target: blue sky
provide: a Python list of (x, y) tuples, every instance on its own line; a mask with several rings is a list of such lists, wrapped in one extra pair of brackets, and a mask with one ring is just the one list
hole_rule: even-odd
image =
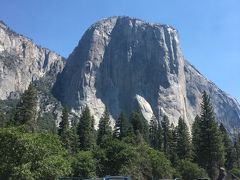
[(186, 59), (195, 66), (198, 70), (222, 89), (236, 98), (240, 101), (240, 83), (239, 79), (240, 75), (240, 0), (203, 0), (199, 1), (189, 0), (37, 0), (1, 0), (0, 13), (0, 18), (12, 29), (19, 33), (31, 38), (34, 42), (50, 49), (66, 57), (71, 53), (73, 49), (77, 44), (84, 32), (90, 25), (102, 18), (117, 15), (125, 15), (139, 18), (150, 22), (154, 22), (173, 25), (179, 31), (181, 48)]

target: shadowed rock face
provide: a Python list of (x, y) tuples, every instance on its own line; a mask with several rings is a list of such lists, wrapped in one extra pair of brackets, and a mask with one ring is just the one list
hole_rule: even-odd
[(55, 81), (57, 74), (62, 71), (64, 66), (65, 62), (62, 57), (51, 51), (47, 49), (40, 47), (36, 45), (29, 39), (12, 31), (2, 22), (0, 22), (0, 99), (4, 100), (8, 98), (17, 98), (29, 85), (33, 81), (43, 78), (46, 74), (50, 74), (54, 81)]
[(239, 127), (240, 108), (238, 103), (232, 98), (228, 96), (204, 77), (184, 59), (179, 46), (179, 41), (177, 31), (169, 25), (151, 24), (140, 20), (127, 17), (112, 17), (100, 21), (93, 25), (87, 30), (77, 46), (69, 57), (66, 66), (55, 84), (54, 91), (56, 97), (65, 104), (79, 112), (87, 104), (93, 114), (98, 121), (106, 106), (114, 119), (118, 116), (120, 112), (124, 112), (128, 114), (139, 107), (146, 120), (150, 120), (153, 115), (160, 119), (165, 114), (169, 116), (170, 121), (176, 124), (181, 115), (190, 127), (196, 115), (200, 111), (201, 93), (205, 90), (210, 94), (216, 113), (218, 120), (224, 123), (228, 129), (232, 129), (235, 125)]

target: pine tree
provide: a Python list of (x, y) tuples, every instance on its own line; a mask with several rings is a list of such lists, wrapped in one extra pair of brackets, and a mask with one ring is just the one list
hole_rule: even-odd
[(170, 129), (169, 120), (167, 116), (165, 115), (164, 115), (162, 123), (163, 137), (163, 150), (166, 156), (169, 157), (170, 149), (170, 143), (172, 134), (171, 133)]
[(191, 147), (190, 136), (187, 125), (186, 124), (184, 120), (180, 117), (178, 123), (178, 125), (176, 129), (177, 137), (177, 154), (180, 159), (184, 159), (192, 157), (191, 156)]
[(192, 138), (193, 154), (194, 162), (199, 162), (198, 155), (201, 150), (200, 148), (199, 150), (200, 147), (198, 143), (200, 142), (200, 128), (201, 118), (197, 115), (195, 118), (194, 122), (192, 126)]
[(216, 171), (219, 167), (223, 165), (224, 159), (224, 151), (221, 133), (220, 133), (217, 122), (215, 120), (213, 109), (212, 105), (211, 105), (209, 96), (204, 92), (202, 97), (201, 112), (199, 128), (199, 138), (197, 143), (195, 144), (199, 146), (195, 148), (200, 150), (199, 151), (197, 155), (198, 156), (197, 160), (199, 165), (207, 170), (210, 177), (213, 178), (216, 176)]
[(124, 137), (125, 137), (129, 134), (128, 133), (130, 126), (129, 122), (127, 118), (124, 113), (121, 113), (119, 117), (116, 122), (114, 129), (114, 137), (121, 139)]
[(66, 135), (67, 139), (68, 137), (68, 142), (67, 147), (68, 151), (72, 154), (76, 154), (78, 152), (79, 146), (78, 147), (79, 141), (79, 136), (77, 134), (76, 129), (75, 127), (71, 127), (71, 128), (67, 130)]
[(102, 141), (106, 138), (108, 138), (112, 136), (112, 129), (110, 125), (110, 117), (109, 113), (107, 109), (105, 109), (105, 111), (99, 122), (99, 128), (97, 134), (97, 143), (98, 145), (102, 143)]
[(152, 148), (153, 147), (154, 149), (158, 149), (159, 145), (158, 142), (159, 144), (159, 140), (158, 127), (158, 123), (155, 117), (153, 116), (150, 121), (149, 128), (149, 142)]
[(69, 128), (68, 111), (66, 107), (64, 107), (62, 111), (62, 115), (61, 117), (62, 119), (60, 123), (59, 124), (58, 135), (62, 138), (64, 137), (66, 132)]
[(148, 128), (148, 124), (146, 120), (144, 118), (140, 112), (136, 111), (132, 113), (130, 119), (131, 124), (133, 129), (134, 134), (136, 135), (139, 140), (144, 139), (147, 143), (148, 141), (149, 135)]
[(169, 151), (167, 155), (168, 155), (168, 157), (172, 163), (172, 164), (176, 164), (179, 158), (178, 159), (177, 148), (177, 140), (178, 136), (177, 135), (177, 131), (173, 124), (173, 122), (170, 127), (169, 145)]
[(2, 110), (1, 108), (0, 110), (0, 128), (4, 127), (6, 123), (6, 119), (5, 114)]
[(86, 106), (81, 115), (80, 120), (77, 127), (77, 133), (79, 137), (79, 144), (80, 150), (90, 150), (94, 147), (95, 141), (95, 135), (94, 124), (94, 120), (90, 113), (88, 106)]
[(31, 83), (28, 88), (22, 95), (18, 104), (17, 103), (16, 111), (14, 117), (14, 122), (12, 122), (16, 125), (23, 125), (25, 126), (27, 130), (34, 132), (36, 129), (35, 125), (36, 126), (37, 108), (37, 100), (38, 100), (37, 96), (37, 92), (33, 85)]
[(158, 143), (157, 150), (162, 151), (163, 149), (163, 130), (161, 125), (159, 121), (157, 131), (157, 139), (158, 141), (157, 145)]
[(236, 162), (237, 168), (240, 168), (240, 160), (239, 162), (240, 156), (240, 140), (239, 131), (236, 129), (234, 129), (234, 134), (232, 135), (234, 135), (233, 139), (234, 145), (235, 154), (236, 158)]
[(72, 154), (76, 153), (77, 151), (78, 137), (76, 133), (76, 131), (74, 127), (70, 128), (69, 123), (69, 113), (67, 108), (65, 106), (62, 110), (62, 114), (61, 118), (62, 118), (61, 122), (59, 124), (58, 134), (62, 142), (64, 147)]
[(221, 123), (219, 128), (222, 134), (224, 146), (225, 156), (225, 164), (224, 162), (225, 167), (229, 170), (233, 168), (233, 167), (236, 162), (236, 153), (234, 149), (234, 145), (231, 140), (227, 132), (227, 131), (222, 123)]

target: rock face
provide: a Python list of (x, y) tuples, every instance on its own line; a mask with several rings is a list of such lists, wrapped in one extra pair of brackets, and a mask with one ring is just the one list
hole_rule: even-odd
[(77, 46), (69, 57), (66, 65), (63, 71), (59, 77), (54, 87), (54, 93), (57, 98), (66, 105), (72, 108), (77, 112), (81, 111), (82, 107), (88, 105), (93, 115), (98, 121), (106, 106), (114, 119), (122, 112), (129, 114), (138, 107), (146, 119), (150, 120), (153, 115), (159, 120), (164, 115), (169, 116), (170, 121), (176, 124), (181, 115), (190, 127), (195, 117), (200, 112), (201, 93), (205, 90), (211, 96), (218, 121), (223, 122), (229, 130), (240, 125), (240, 107), (238, 103), (199, 73), (196, 69), (185, 60), (180, 49), (177, 31), (172, 26), (157, 24), (151, 24), (140, 20), (127, 17), (111, 17), (100, 21), (90, 27), (85, 33)]
[(2, 22), (0, 22), (0, 99), (4, 100), (8, 98), (18, 98), (19, 94), (23, 92), (29, 85), (32, 82), (41, 78), (44, 78), (47, 74), (52, 77), (52, 84), (54, 82), (58, 73), (61, 72), (64, 66), (65, 62), (63, 58), (55, 53), (47, 49), (39, 47), (35, 44), (29, 39), (12, 31)]

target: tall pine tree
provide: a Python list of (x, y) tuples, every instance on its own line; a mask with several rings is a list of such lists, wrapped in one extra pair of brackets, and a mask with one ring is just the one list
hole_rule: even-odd
[(69, 123), (69, 113), (67, 108), (65, 106), (62, 111), (62, 119), (60, 123), (59, 124), (58, 135), (59, 135), (62, 142), (65, 148), (72, 154), (77, 152), (78, 146), (78, 137), (76, 133), (75, 127), (70, 128)]
[(172, 136), (170, 129), (170, 126), (168, 117), (165, 114), (162, 121), (163, 138), (163, 150), (166, 156), (169, 157), (170, 153), (170, 143)]
[(216, 177), (217, 169), (221, 166), (223, 165), (224, 159), (224, 150), (223, 145), (222, 136), (219, 130), (218, 125), (215, 119), (213, 108), (210, 102), (210, 98), (205, 91), (202, 96), (201, 113), (200, 120), (198, 126), (198, 137), (196, 140), (194, 149), (197, 150), (197, 163), (202, 167), (206, 169), (208, 173), (211, 178), (215, 178)]
[(170, 127), (169, 145), (169, 151), (167, 155), (169, 159), (172, 163), (172, 164), (176, 164), (179, 158), (178, 159), (177, 148), (177, 131), (173, 124), (173, 122)]
[(114, 137), (121, 139), (127, 136), (129, 131), (130, 125), (130, 124), (127, 118), (124, 113), (121, 113), (116, 121), (114, 129)]
[(148, 142), (149, 136), (148, 128), (148, 124), (146, 120), (144, 118), (140, 112), (136, 111), (131, 114), (130, 121), (132, 125), (133, 131), (136, 136), (140, 141), (143, 140), (146, 142)]
[(59, 124), (58, 135), (63, 138), (65, 136), (66, 132), (69, 128), (68, 112), (67, 108), (65, 106), (62, 111), (62, 117), (61, 117), (62, 119), (60, 123)]
[(105, 138), (110, 138), (112, 135), (112, 129), (110, 125), (110, 117), (109, 113), (107, 109), (105, 109), (104, 113), (99, 122), (99, 128), (97, 134), (97, 144), (100, 145)]
[(225, 167), (229, 170), (232, 169), (237, 162), (236, 160), (237, 156), (236, 158), (236, 152), (234, 148), (234, 145), (229, 136), (227, 131), (222, 123), (220, 125), (220, 130), (222, 134), (224, 146), (225, 156), (225, 164), (224, 162)]
[(200, 141), (200, 128), (201, 118), (197, 115), (195, 118), (194, 122), (192, 126), (192, 142), (193, 154), (193, 158), (194, 162), (199, 162), (198, 158), (197, 154), (198, 155), (201, 150), (198, 144)]
[(160, 122), (158, 122), (157, 134), (158, 144), (157, 142), (158, 145), (157, 150), (162, 151), (163, 149), (163, 133), (162, 124), (161, 126)]
[(37, 96), (37, 92), (35, 88), (31, 83), (28, 88), (22, 95), (18, 104), (17, 105), (13, 123), (16, 125), (23, 125), (27, 128), (26, 129), (32, 132), (34, 132), (36, 129), (37, 108), (37, 103), (38, 99)]
[(153, 147), (154, 149), (158, 149), (159, 147), (159, 140), (158, 123), (155, 117), (153, 116), (150, 121), (149, 128), (149, 142), (152, 148)]
[(88, 106), (86, 106), (84, 110), (83, 110), (81, 115), (80, 120), (77, 127), (77, 133), (79, 137), (79, 144), (80, 150), (90, 150), (94, 147), (95, 143), (95, 135), (94, 124), (94, 120), (90, 113)]
[(187, 125), (186, 124), (184, 120), (180, 117), (178, 122), (178, 126), (176, 127), (177, 139), (177, 154), (180, 159), (192, 158), (191, 157), (191, 145), (190, 136)]

